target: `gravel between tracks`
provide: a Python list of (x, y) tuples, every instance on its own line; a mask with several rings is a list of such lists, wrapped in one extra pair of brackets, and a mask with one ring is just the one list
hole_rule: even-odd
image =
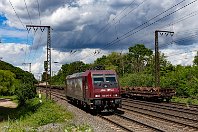
[(76, 124), (74, 125), (79, 125), (86, 124), (92, 127), (94, 131), (95, 132), (115, 132), (115, 128), (114, 130), (112, 125), (111, 127), (110, 124), (96, 116), (94, 116), (70, 104), (66, 101), (55, 98), (57, 97), (52, 97), (56, 100), (56, 102), (59, 104), (63, 106), (68, 110), (72, 112), (75, 116), (72, 123)]

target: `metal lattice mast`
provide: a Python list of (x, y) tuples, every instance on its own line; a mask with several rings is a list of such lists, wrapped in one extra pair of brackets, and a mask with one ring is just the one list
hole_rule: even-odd
[(51, 98), (51, 34), (50, 29), (51, 31), (50, 27), (48, 27), (47, 40), (47, 57), (48, 67), (48, 71), (46, 75), (50, 74), (49, 75), (48, 79), (47, 77), (49, 83), (50, 91), (50, 100)]

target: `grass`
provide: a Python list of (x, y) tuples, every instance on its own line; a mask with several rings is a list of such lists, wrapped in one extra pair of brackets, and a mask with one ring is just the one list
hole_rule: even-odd
[[(70, 123), (73, 117), (73, 114), (64, 108), (52, 101), (45, 101), (44, 99), (42, 103), (40, 103), (38, 98), (35, 98), (27, 101), (25, 106), (17, 107), (16, 109), (6, 108), (0, 108), (0, 115), (3, 117), (4, 121), (0, 123), (0, 131), (11, 132), (23, 132), (28, 131), (33, 132), (38, 130), (38, 127), (49, 124), (62, 124), (58, 129), (58, 131), (64, 131), (68, 132), (73, 131), (84, 131), (91, 132), (92, 130), (89, 126), (85, 125), (75, 126), (76, 125)], [(49, 131), (53, 131), (55, 130), (51, 130)]]
[(198, 99), (187, 98), (177, 97), (173, 97), (171, 100), (171, 102), (183, 103), (187, 104), (191, 104), (198, 105)]

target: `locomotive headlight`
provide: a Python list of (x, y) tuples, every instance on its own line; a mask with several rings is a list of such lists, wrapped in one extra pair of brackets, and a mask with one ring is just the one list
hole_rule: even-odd
[(100, 97), (100, 94), (96, 94), (95, 97)]
[(119, 94), (114, 94), (115, 97), (119, 96), (117, 95)]

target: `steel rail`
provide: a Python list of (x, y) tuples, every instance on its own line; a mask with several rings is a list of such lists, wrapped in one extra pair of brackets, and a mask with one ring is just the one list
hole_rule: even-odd
[(115, 122), (101, 115), (97, 115), (98, 117), (106, 121), (107, 121), (112, 124), (126, 131), (131, 132), (135, 132), (123, 126), (118, 123)]
[(146, 124), (136, 120), (129, 118), (119, 114), (115, 113), (115, 115), (127, 120), (137, 123), (143, 126), (146, 126), (148, 128), (155, 130), (155, 131), (164, 132), (164, 131), (160, 129)]
[[(152, 114), (145, 113), (138, 110), (134, 110), (134, 108), (132, 111), (132, 109), (121, 107), (123, 108), (119, 108), (127, 111), (130, 111), (141, 114), (151, 117), (158, 119), (159, 119), (170, 122), (184, 126), (192, 128), (197, 130), (198, 132), (198, 126), (194, 126), (189, 124), (187, 124), (173, 120), (162, 117), (157, 116)], [(140, 110), (142, 110), (141, 108)]]
[(158, 108), (163, 109), (169, 110), (173, 111), (180, 112), (188, 114), (198, 115), (198, 110), (191, 109), (180, 107), (179, 108), (174, 106), (169, 105), (171, 106), (169, 106), (158, 103), (142, 101), (128, 100), (123, 100), (123, 102), (125, 102), (130, 103), (135, 104), (133, 103), (146, 106)]

